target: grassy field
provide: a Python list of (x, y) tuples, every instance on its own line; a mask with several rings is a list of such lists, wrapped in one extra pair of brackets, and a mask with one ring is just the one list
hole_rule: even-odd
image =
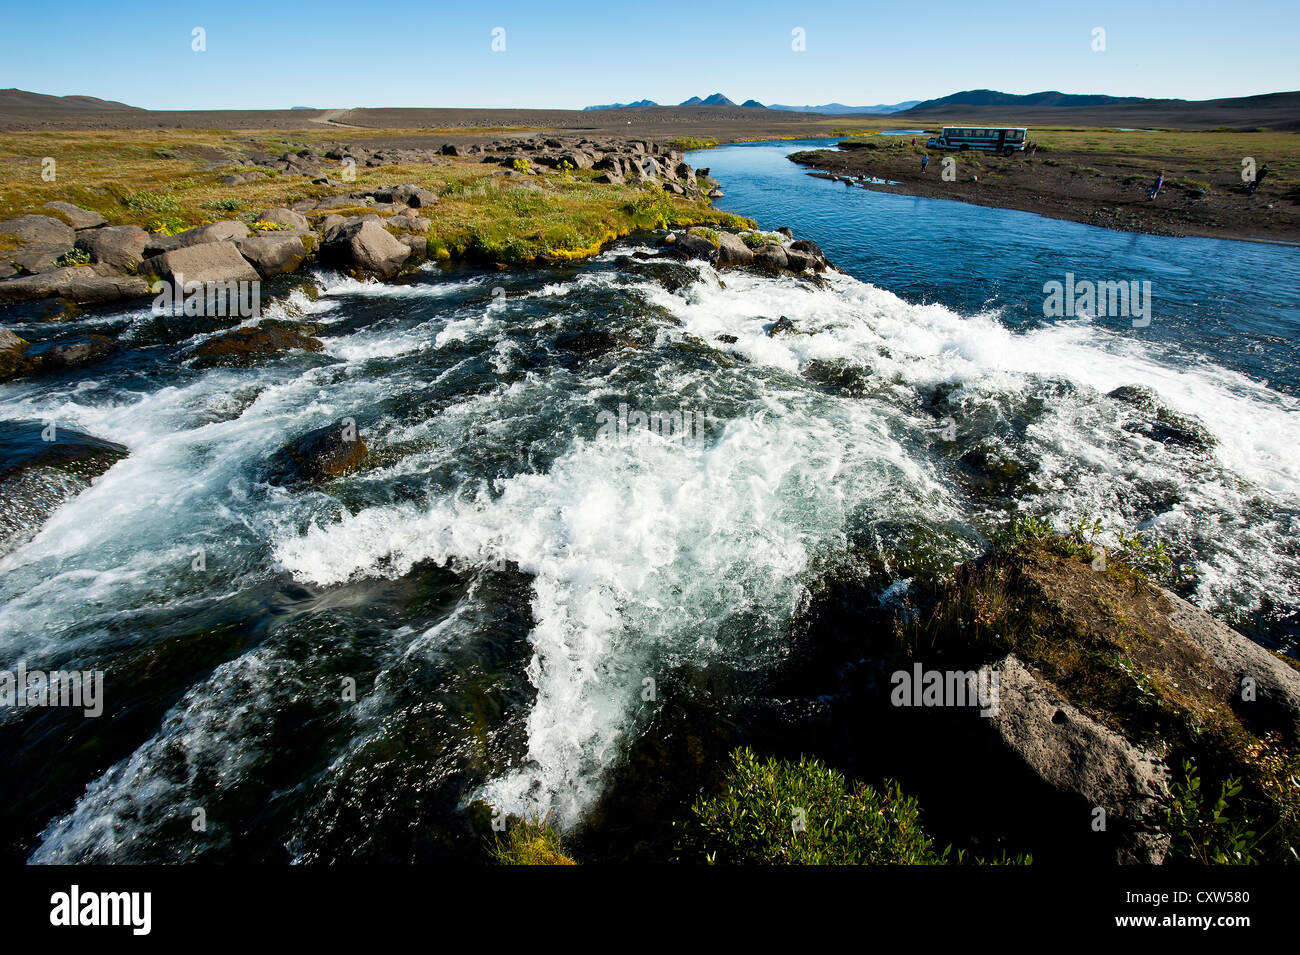
[[(234, 163), (249, 152), (283, 153), (313, 142), (338, 142), (354, 131), (324, 128), (320, 132), (251, 134), (212, 130), (10, 132), (0, 136), (0, 220), (30, 213), (51, 214), (44, 203), (60, 199), (101, 213), (113, 224), (131, 224), (172, 234), (194, 226), (230, 218), (254, 220), (259, 211), (310, 198), (324, 198), (346, 190), (312, 183), (305, 176), (268, 172), (265, 180), (231, 186), (221, 185), (223, 176), (252, 170)], [(497, 175), (499, 167), (472, 159), (444, 158), (435, 163), (358, 168), (346, 191), (413, 182), (439, 193), (440, 204), (418, 212), (430, 221), (429, 252), (437, 258), (477, 257), (509, 262), (556, 261), (592, 255), (604, 244), (638, 230), (693, 224), (751, 227), (750, 221), (715, 210), (708, 204), (669, 197), (657, 184), (607, 185), (594, 183), (591, 171), (508, 178)], [(365, 139), (429, 136), (434, 130), (364, 130)], [(332, 178), (342, 180), (342, 164), (322, 162), (320, 167)], [(54, 182), (41, 177), (49, 158), (54, 160)], [(364, 211), (360, 203), (356, 209), (332, 210), (346, 215)]]
[[(1055, 154), (1067, 155), (1073, 169), (1081, 174), (1102, 174), (1098, 166), (1122, 165), (1132, 173), (1153, 176), (1163, 168), (1178, 169), (1183, 179), (1204, 183), (1212, 189), (1226, 190), (1241, 185), (1242, 159), (1253, 158), (1258, 169), (1268, 165), (1270, 185), (1300, 188), (1300, 134), (1287, 132), (1256, 132), (1140, 130), (1123, 131), (1107, 128), (1030, 128), (1030, 140), (1038, 145), (1036, 156), (1048, 160)], [(867, 134), (848, 135), (849, 143), (901, 143), (910, 150), (912, 137)], [(987, 154), (971, 152), (956, 155), (960, 163), (971, 165), (996, 165)], [(927, 128), (925, 135), (917, 135), (916, 153), (922, 152), (925, 139), (939, 132), (939, 127)], [(887, 152), (867, 150), (862, 157), (885, 162), (891, 157)]]

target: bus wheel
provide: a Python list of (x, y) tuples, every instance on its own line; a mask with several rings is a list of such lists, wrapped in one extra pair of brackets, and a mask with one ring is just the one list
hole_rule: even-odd
[(1009, 147), (1003, 149), (1003, 156), (1010, 158), (1013, 154), (1013, 149)]

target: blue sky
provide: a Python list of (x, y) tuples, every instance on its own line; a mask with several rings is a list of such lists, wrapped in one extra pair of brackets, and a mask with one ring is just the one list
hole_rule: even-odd
[[(668, 104), (719, 90), (738, 102), (748, 98), (790, 104), (838, 102), (861, 105), (930, 98), (972, 87), (1021, 93), (1043, 90), (1201, 99), (1300, 89), (1300, 2), (1178, 3), (1146, 2), (1063, 4), (1052, 2), (807, 2), (563, 2), (462, 2), (233, 0), (219, 3), (64, 1), (56, 5), (0, 0), (0, 85), (56, 94), (88, 94), (150, 108), (253, 108), (389, 106), (570, 107), (647, 98)], [(206, 52), (192, 50), (193, 28), (206, 30)], [(492, 30), (505, 28), (505, 51), (492, 51)], [(1091, 49), (1096, 26), (1105, 29), (1106, 51)], [(793, 29), (805, 30), (806, 50), (792, 50)]]

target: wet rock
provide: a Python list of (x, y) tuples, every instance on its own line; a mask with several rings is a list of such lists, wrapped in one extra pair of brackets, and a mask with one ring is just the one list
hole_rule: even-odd
[(1124, 426), (1126, 430), (1142, 434), (1160, 443), (1186, 447), (1205, 452), (1210, 452), (1217, 443), (1216, 439), (1205, 425), (1193, 417), (1180, 414), (1165, 406), (1154, 391), (1143, 386), (1127, 385), (1114, 389), (1106, 396), (1128, 405), (1143, 413), (1135, 420)]
[(409, 247), (400, 242), (384, 229), (377, 220), (366, 219), (358, 222), (351, 222), (338, 226), (326, 234), (321, 247), (320, 256), (322, 261), (350, 268), (373, 272), (384, 277), (392, 276), (411, 255)]
[(754, 252), (753, 261), (754, 265), (762, 266), (772, 270), (784, 271), (788, 265), (788, 257), (785, 249), (778, 244), (773, 243), (762, 246)]
[(76, 239), (76, 247), (89, 253), (93, 262), (108, 265), (118, 270), (130, 272), (136, 270), (143, 260), (148, 233), (139, 227), (128, 225), (124, 226), (107, 226), (82, 232)]
[(675, 293), (694, 284), (699, 277), (695, 269), (680, 263), (658, 259), (641, 261), (628, 257), (620, 257), (616, 262), (622, 269), (633, 275), (642, 276), (653, 280), (667, 291)]
[(108, 357), (118, 351), (121, 346), (113, 339), (103, 335), (91, 334), (86, 336), (28, 347), (28, 356), (32, 373), (50, 372), (89, 365)]
[(65, 202), (57, 201), (45, 203), (45, 208), (53, 210), (57, 213), (76, 230), (95, 228), (106, 224), (107, 220), (103, 215)]
[(785, 250), (787, 270), (796, 273), (815, 269), (818, 260), (809, 253), (800, 251), (792, 247)]
[(275, 484), (289, 484), (301, 482), (320, 482), (343, 476), (360, 468), (367, 454), (367, 448), (354, 422), (345, 418), (333, 424), (307, 433), (286, 445), (273, 460), (268, 480)]
[(196, 367), (244, 367), (294, 348), (317, 353), (323, 349), (322, 342), (291, 327), (270, 323), (264, 323), (260, 326), (239, 328), (202, 342), (194, 351)]
[(779, 335), (798, 334), (798, 330), (793, 323), (788, 317), (781, 316), (778, 320), (767, 328), (767, 333), (770, 338)]
[(41, 421), (0, 421), (0, 500), (6, 503), (0, 510), (0, 557), (33, 538), (49, 516), (64, 502), (77, 495), (128, 453), (125, 447), (70, 428), (45, 426)]
[(635, 347), (634, 343), (625, 338), (606, 331), (589, 330), (562, 334), (555, 339), (557, 348), (574, 353), (583, 358), (594, 358), (621, 347)]
[(26, 356), (27, 342), (23, 339), (7, 329), (0, 328), (0, 381), (4, 381), (21, 373), (26, 366)]
[(698, 234), (686, 233), (677, 235), (667, 254), (684, 260), (693, 259), (702, 259), (711, 264), (717, 263), (719, 256), (719, 247), (707, 238)]

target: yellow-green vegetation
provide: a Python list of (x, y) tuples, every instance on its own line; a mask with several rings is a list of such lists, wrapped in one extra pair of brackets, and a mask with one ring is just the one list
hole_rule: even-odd
[(715, 230), (703, 227), (695, 227), (688, 229), (689, 233), (700, 237), (711, 243), (715, 248), (720, 247), (720, 238), (719, 233)]
[[(225, 187), (220, 181), (228, 174), (251, 171), (235, 163), (254, 148), (276, 154), (300, 148), (303, 142), (338, 142), (340, 129), (318, 132), (254, 135), (208, 130), (11, 132), (0, 135), (0, 220), (28, 213), (47, 214), (44, 203), (60, 199), (101, 213), (113, 224), (131, 224), (171, 234), (239, 214), (252, 223), (259, 210), (290, 205), (304, 198), (324, 199), (341, 191), (297, 176), (270, 173), (262, 180)], [(555, 262), (591, 256), (609, 242), (639, 230), (704, 224), (752, 228), (752, 221), (713, 209), (709, 203), (668, 196), (655, 184), (600, 185), (584, 174), (501, 177), (499, 167), (472, 159), (449, 159), (439, 162), (357, 169), (348, 191), (412, 182), (438, 193), (441, 203), (418, 213), (430, 221), (429, 254), (439, 258), (477, 257), (505, 262)], [(42, 180), (43, 157), (56, 159), (56, 181)], [(332, 214), (353, 215), (371, 211), (360, 203), (355, 207), (331, 209)], [(320, 163), (331, 178), (342, 180), (342, 165)], [(231, 165), (204, 168), (225, 158)]]
[(680, 137), (672, 141), (672, 145), (677, 148), (683, 150), (696, 150), (712, 148), (718, 146), (718, 141), (712, 138)]
[(490, 850), (492, 860), (503, 865), (577, 865), (575, 861), (565, 853), (559, 833), (555, 828), (543, 822), (522, 820), (511, 817), (504, 836), (497, 836)]
[[(1236, 814), (1250, 820), (1251, 839), (1234, 839), (1236, 861), (1300, 861), (1300, 758), (1288, 751), (1274, 733), (1255, 734), (1230, 706), (1237, 684), (1200, 647), (1170, 625), (1168, 597), (1149, 580), (1148, 572), (1170, 567), (1162, 548), (1146, 548), (1132, 538), (1122, 538), (1119, 547), (1104, 554), (1094, 544), (1095, 525), (1079, 524), (1067, 534), (1056, 534), (1044, 521), (1017, 521), (998, 538), (996, 553), (965, 568), (938, 590), (931, 613), (899, 619), (896, 629), (899, 652), (907, 658), (945, 659), (964, 668), (984, 665), (1012, 652), (1087, 714), (1177, 765), (1193, 760), (1209, 788), (1236, 802)], [(1218, 829), (1214, 806), (1208, 803), (1192, 834), (1175, 828), (1170, 856), (1193, 861), (1204, 854), (1205, 828)], [(1200, 803), (1187, 802), (1174, 824), (1186, 828)]]

